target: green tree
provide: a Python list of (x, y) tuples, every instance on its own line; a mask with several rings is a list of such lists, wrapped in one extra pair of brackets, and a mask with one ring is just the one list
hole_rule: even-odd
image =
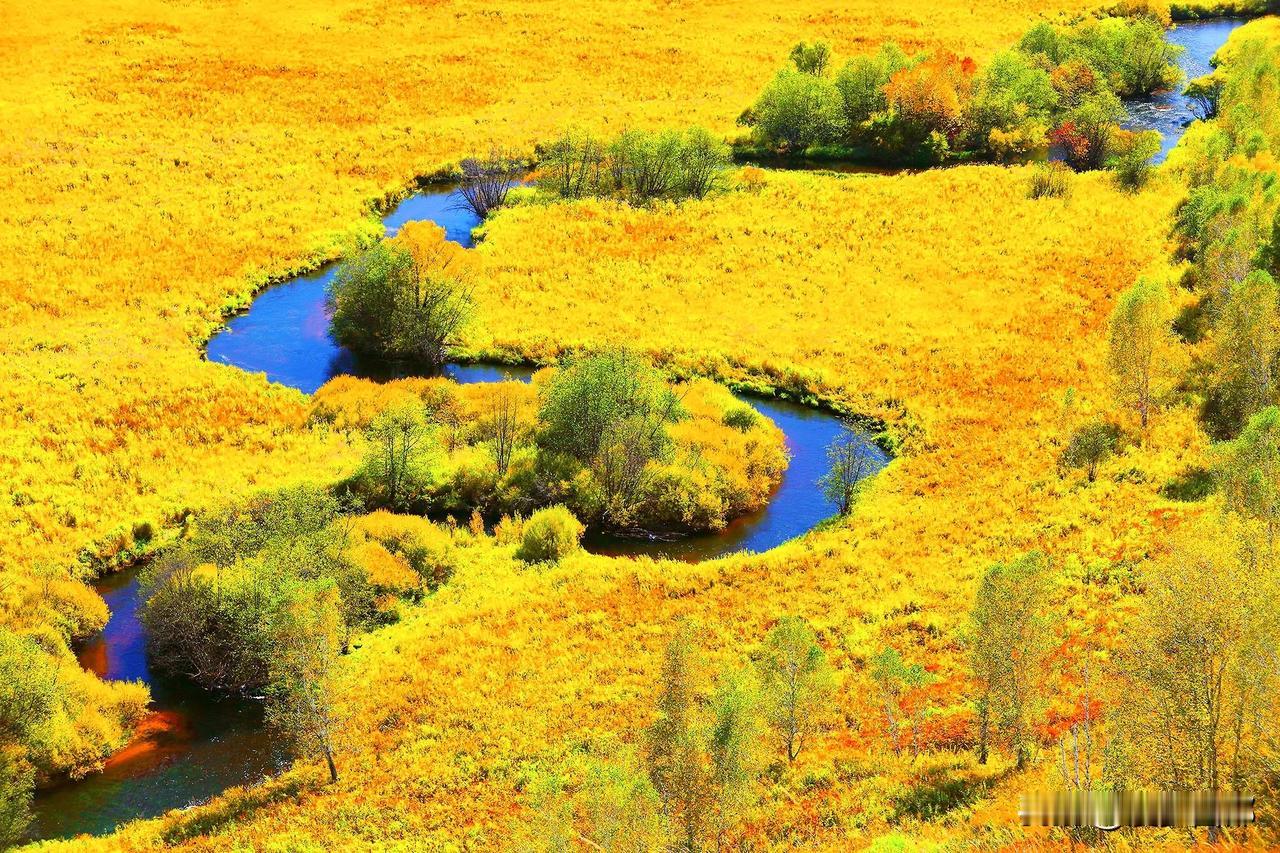
[(902, 732), (904, 721), (909, 730), (910, 743), (913, 757), (917, 757), (920, 751), (919, 732), (926, 708), (918, 693), (934, 680), (921, 664), (907, 664), (898, 651), (887, 647), (871, 661), (871, 676), (879, 690), (886, 721), (886, 727), (894, 753), (900, 753), (902, 748)]
[(651, 781), (663, 805), (663, 810), (675, 840), (675, 849), (693, 853), (701, 849), (713, 807), (714, 793), (704, 754), (695, 729), (694, 649), (690, 630), (683, 626), (666, 649), (657, 704), (658, 717), (648, 730), (646, 757)]
[(834, 682), (833, 674), (811, 628), (803, 618), (796, 616), (782, 617), (765, 639), (757, 664), (762, 692), (762, 703), (765, 719), (775, 734), (782, 752), (788, 762), (794, 762), (806, 744), (816, 732), (829, 708)]
[(875, 459), (867, 446), (864, 435), (846, 426), (827, 449), (829, 468), (819, 481), (819, 485), (825, 497), (837, 506), (840, 514), (845, 515), (851, 511), (856, 500), (860, 484), (874, 472)]
[(51, 659), (33, 638), (22, 636), (0, 626), (0, 847), (19, 841), (27, 829), (34, 786), (34, 771), (28, 759), (28, 748), (42, 737), (43, 729), (55, 712), (57, 701), (57, 672)]
[(1171, 373), (1169, 361), (1173, 346), (1172, 313), (1166, 289), (1160, 282), (1140, 278), (1119, 300), (1111, 316), (1109, 332), (1109, 362), (1117, 398), (1139, 414), (1141, 425), (1145, 429), (1155, 403)]
[(800, 41), (790, 52), (789, 57), (798, 72), (818, 77), (824, 77), (831, 58), (831, 49), (825, 42), (816, 42), (810, 45)]
[(712, 720), (708, 748), (713, 799), (711, 813), (711, 829), (716, 842), (716, 849), (725, 849), (734, 826), (738, 823), (747, 804), (750, 783), (756, 772), (757, 715), (754, 695), (745, 677), (741, 675), (731, 675), (723, 678), (711, 701)]
[(1062, 467), (1070, 469), (1084, 469), (1089, 483), (1095, 482), (1099, 465), (1115, 453), (1120, 437), (1120, 432), (1114, 425), (1101, 421), (1092, 421), (1079, 428), (1071, 437), (1059, 460)]
[(1280, 408), (1269, 406), (1252, 417), (1239, 437), (1225, 446), (1222, 450), (1217, 475), (1229, 510), (1262, 522), (1265, 526), (1269, 543), (1280, 529)]
[(637, 130), (628, 130), (620, 134), (609, 147), (609, 168), (617, 191), (632, 204), (641, 204), (671, 195), (679, 181), (682, 149), (680, 134), (674, 131), (654, 133)]
[(681, 145), (678, 160), (678, 173), (677, 184), (678, 194), (684, 197), (700, 199), (724, 187), (727, 174), (732, 162), (728, 145), (703, 128), (693, 127), (684, 132), (681, 138)]
[(1233, 434), (1253, 415), (1275, 400), (1275, 376), (1277, 356), (1280, 351), (1280, 317), (1277, 313), (1277, 285), (1268, 273), (1256, 270), (1232, 289), (1220, 311), (1215, 334), (1215, 359), (1217, 378), (1211, 402), (1217, 411), (1212, 415), (1219, 435)]
[(339, 780), (335, 755), (337, 737), (343, 723), (336, 701), (336, 673), (341, 625), (337, 615), (337, 589), (331, 588), (306, 591), (292, 597), (292, 605), (276, 614), (272, 626), (274, 650), (266, 692), (268, 721), (292, 741), (301, 755), (317, 754), (324, 757), (332, 782)]
[(1192, 112), (1201, 120), (1210, 120), (1217, 117), (1223, 93), (1225, 89), (1225, 79), (1216, 71), (1190, 81), (1184, 91), (1184, 95), (1190, 103)]
[[(1006, 51), (996, 55), (979, 76), (973, 98), (968, 107), (966, 124), (972, 147), (992, 155), (1025, 154), (1044, 145), (1045, 134), (1058, 104), (1059, 97), (1050, 80), (1048, 73), (1020, 51)], [(1000, 141), (1005, 139), (1017, 139), (1012, 151)]]
[(1125, 96), (1146, 95), (1162, 90), (1174, 89), (1183, 77), (1176, 61), (1184, 49), (1166, 39), (1163, 26), (1149, 18), (1126, 21), (1120, 54), (1121, 58), (1118, 93)]
[(625, 350), (613, 350), (579, 358), (557, 372), (541, 391), (539, 444), (544, 450), (570, 458), (591, 471), (602, 495), (604, 521), (617, 527), (626, 527), (647, 481), (650, 463), (666, 458), (672, 449), (667, 427), (685, 416), (678, 397), (657, 370), (635, 353)]
[(1173, 790), (1250, 790), (1272, 771), (1266, 764), (1276, 745), (1272, 722), (1277, 694), (1280, 624), (1275, 595), (1277, 576), (1269, 548), (1260, 548), (1247, 524), (1214, 522), (1175, 542), (1170, 557), (1153, 564), (1143, 574), (1145, 590), (1140, 611), (1122, 635), (1126, 641), (1117, 658), (1116, 675), (1123, 700), (1114, 721), (1121, 747), (1112, 751), (1126, 760), (1113, 763), (1112, 773), (1125, 785), (1150, 785)]
[(1266, 237), (1259, 248), (1256, 259), (1256, 266), (1265, 271), (1273, 277), (1280, 275), (1280, 209), (1276, 210), (1269, 227), (1263, 227)]
[(786, 69), (777, 74), (761, 94), (752, 110), (757, 139), (763, 145), (791, 152), (801, 151), (812, 146), (839, 142), (848, 130), (841, 94), (829, 79)]
[(591, 849), (621, 853), (641, 853), (662, 848), (668, 836), (661, 812), (661, 802), (650, 780), (641, 772), (633, 768), (632, 762), (610, 762), (591, 760), (588, 764), (583, 793), (586, 830), (583, 836)]
[(524, 523), (521, 535), (521, 543), (516, 553), (518, 559), (531, 563), (558, 562), (578, 549), (585, 528), (568, 509), (559, 505), (539, 509)]
[(873, 116), (886, 110), (888, 105), (884, 89), (894, 74), (910, 66), (913, 62), (897, 44), (890, 42), (883, 45), (875, 55), (856, 57), (848, 61), (837, 73), (834, 84), (840, 96), (844, 114), (845, 124), (851, 137), (857, 137), (863, 133), (863, 127)]
[(607, 144), (587, 132), (570, 129), (552, 143), (542, 146), (538, 163), (538, 187), (549, 190), (561, 198), (576, 199), (592, 196), (600, 193), (608, 183), (607, 172)]
[(1019, 42), (1018, 50), (1034, 58), (1039, 57), (1042, 64), (1052, 67), (1060, 65), (1069, 58), (1070, 47), (1061, 30), (1052, 24), (1042, 21), (1032, 26)]
[(1102, 167), (1111, 151), (1112, 140), (1126, 114), (1120, 101), (1112, 92), (1104, 90), (1085, 97), (1078, 106), (1071, 110), (1055, 132), (1053, 138), (1063, 149), (1068, 163), (1075, 169), (1096, 169)]
[(969, 649), (972, 672), (978, 688), (976, 702), (979, 727), (977, 753), (979, 763), (986, 764), (991, 743), (997, 740), (1009, 745), (1021, 770), (1030, 758), (1033, 742), (1030, 720), (1039, 698), (1043, 681), (1040, 670), (1047, 646), (1047, 629), (1040, 612), (1048, 586), (1046, 558), (1041, 554), (1033, 552), (1011, 562), (994, 564), (987, 569), (979, 586), (971, 614)]
[(1154, 131), (1133, 132), (1125, 130), (1117, 130), (1113, 134), (1106, 163), (1107, 167), (1114, 173), (1117, 184), (1123, 189), (1132, 192), (1138, 191), (1145, 187), (1156, 169), (1151, 160), (1160, 152), (1162, 141), (1160, 134)]
[(274, 639), (269, 630), (271, 616), (288, 605), (287, 575), (271, 560), (255, 555), (247, 555), (236, 564), (221, 566), (191, 563), (179, 558), (166, 559), (161, 567), (144, 586), (146, 602), (140, 617), (148, 630), (148, 654), (161, 671), (188, 679), (204, 689), (229, 694), (256, 694), (265, 683)]
[(374, 592), (365, 573), (346, 559), (348, 532), (342, 505), (324, 490), (302, 487), (264, 493), (200, 514), (191, 527), (193, 534), (142, 573), (142, 591), (145, 602), (140, 616), (148, 631), (148, 650), (159, 669), (188, 678), (205, 689), (226, 693), (258, 693), (268, 683), (278, 640), (273, 629), (279, 618), (313, 590), (334, 588), (338, 593), (326, 599), (335, 609), (334, 615), (345, 643), (352, 630), (373, 627), (381, 618), (374, 605)]
[(385, 410), (371, 423), (366, 433), (368, 448), (361, 469), (361, 476), (371, 484), (375, 502), (394, 510), (406, 509), (423, 494), (428, 476), (428, 455), (431, 433), (420, 407), (412, 404), (404, 404)]
[(21, 750), (15, 747), (0, 747), (0, 848), (8, 849), (10, 845), (17, 845), (23, 838), (30, 824), (34, 784), (34, 771), (22, 755)]
[(682, 131), (651, 132), (627, 129), (609, 143), (580, 132), (572, 131), (540, 149), (542, 153), (537, 186), (564, 198), (615, 195), (633, 204), (645, 204), (657, 199), (702, 198), (723, 187), (731, 162), (729, 146), (704, 128), (692, 127)]
[(342, 263), (331, 284), (328, 296), (331, 333), (339, 343), (359, 353), (412, 362), (428, 370), (439, 370), (446, 363), (448, 350), (473, 313), (471, 273), (460, 247), (447, 241), (441, 228), (431, 226), (413, 231), (430, 235), (413, 244), (406, 234), (392, 240), (383, 240)]

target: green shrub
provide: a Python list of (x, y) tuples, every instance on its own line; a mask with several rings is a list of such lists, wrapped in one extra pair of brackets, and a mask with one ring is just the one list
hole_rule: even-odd
[(153, 524), (149, 521), (141, 521), (133, 525), (132, 530), (132, 536), (136, 544), (141, 545), (148, 544), (155, 536), (155, 529)]
[(1032, 172), (1028, 187), (1028, 198), (1035, 199), (1049, 197), (1066, 197), (1070, 191), (1070, 182), (1071, 170), (1064, 164), (1056, 161), (1036, 164)]
[(703, 128), (692, 127), (682, 131), (651, 132), (638, 130), (624, 131), (611, 141), (599, 139), (584, 133), (570, 131), (554, 142), (540, 147), (540, 175), (537, 180), (537, 187), (559, 197), (572, 199), (603, 196), (617, 196), (633, 204), (643, 204), (659, 199), (702, 198), (724, 187), (731, 160), (729, 148), (724, 142)]
[(257, 693), (267, 684), (270, 666), (278, 651), (277, 625), (283, 615), (304, 604), (317, 601), (336, 591), (340, 619), (347, 631), (370, 626), (378, 619), (367, 575), (345, 557), (346, 534), (339, 522), (341, 506), (323, 490), (300, 487), (265, 493), (199, 516), (193, 526), (194, 534), (141, 573), (141, 589), (145, 602), (140, 616), (149, 633), (148, 652), (157, 667), (175, 675), (187, 677), (203, 688), (225, 693)]
[(578, 549), (585, 528), (569, 510), (560, 504), (537, 511), (524, 523), (520, 544), (516, 553), (517, 558), (527, 563), (557, 562)]
[(797, 71), (814, 76), (820, 77), (825, 76), (831, 57), (830, 47), (824, 42), (817, 42), (812, 45), (801, 42), (794, 46), (789, 56)]
[(395, 543), (395, 550), (401, 555), (419, 578), (424, 588), (433, 592), (448, 582), (456, 572), (457, 564), (457, 555), (446, 535), (429, 540), (419, 537), (408, 537), (403, 542)]
[(838, 142), (845, 136), (848, 126), (841, 93), (830, 80), (785, 68), (778, 73), (761, 94), (752, 111), (757, 141), (762, 145), (788, 152), (799, 152), (811, 146)]
[(1104, 90), (1084, 98), (1079, 105), (1066, 114), (1065, 118), (1051, 135), (1051, 140), (1061, 146), (1068, 162), (1073, 168), (1083, 170), (1099, 168), (1105, 164), (1120, 122), (1127, 115), (1118, 97), (1110, 91)]
[(330, 286), (326, 301), (331, 311), (330, 330), (336, 341), (357, 352), (384, 358), (409, 361), (427, 370), (439, 370), (447, 360), (447, 351), (472, 315), (470, 272), (448, 250), (424, 254), (421, 264), (407, 246), (395, 241), (384, 240), (342, 262)]
[(1155, 170), (1151, 160), (1160, 150), (1162, 142), (1160, 134), (1154, 131), (1149, 131), (1137, 133), (1121, 130), (1113, 134), (1107, 166), (1114, 173), (1117, 184), (1123, 189), (1132, 192), (1140, 191), (1147, 183)]
[(1060, 458), (1060, 464), (1066, 469), (1085, 469), (1089, 483), (1096, 479), (1098, 466), (1115, 453), (1122, 435), (1120, 429), (1115, 425), (1101, 421), (1096, 421), (1085, 425), (1074, 433)]
[(746, 432), (755, 427), (759, 422), (760, 418), (755, 410), (747, 406), (732, 409), (725, 413), (722, 419), (724, 424), (740, 431)]
[[(542, 426), (538, 439), (541, 447), (572, 456), (581, 463), (590, 464), (618, 437), (634, 432), (645, 438), (641, 454), (646, 460), (661, 457), (670, 444), (664, 426), (684, 416), (679, 401), (658, 371), (637, 353), (619, 349), (581, 357), (558, 371), (542, 391), (538, 418)], [(640, 421), (640, 430), (625, 429), (625, 424)]]

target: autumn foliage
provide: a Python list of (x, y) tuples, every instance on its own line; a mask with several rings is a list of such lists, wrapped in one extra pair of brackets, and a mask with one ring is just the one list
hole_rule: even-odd
[[(464, 354), (543, 363), (624, 340), (678, 380), (701, 376), (882, 419), (900, 452), (842, 520), (769, 552), (689, 566), (558, 549), (558, 560), (521, 561), (515, 525), (488, 533), (380, 511), (353, 526), (349, 551), (396, 618), (340, 658), (290, 658), (289, 670), (321, 673), (343, 723), (344, 770), (336, 783), (310, 759), (280, 778), (79, 846), (294, 847), (339, 832), (352, 847), (530, 845), (543, 840), (536, 781), (558, 775), (569, 793), (608, 790), (599, 779), (633, 766), (642, 733), (652, 726), (665, 653), (679, 623), (698, 623), (706, 666), (722, 673), (760, 670), (783, 614), (804, 621), (803, 653), (830, 667), (829, 708), (767, 776), (753, 775), (729, 835), (747, 845), (843, 848), (854, 837), (887, 847), (948, 842), (1038, 843), (1010, 825), (1022, 776), (1006, 774), (1029, 744), (1053, 751), (1105, 710), (1087, 663), (1116, 654), (1142, 603), (1143, 572), (1179, 559), (1162, 545), (1219, 506), (1173, 500), (1162, 487), (1213, 460), (1198, 409), (1177, 398), (1139, 409), (1129, 388), (1118, 403), (1106, 338), (1117, 300), (1141, 277), (1173, 283), (1166, 242), (1172, 220), (1224, 207), (1177, 207), (1197, 169), (1214, 181), (1275, 173), (1268, 147), (1244, 145), (1218, 162), (1185, 159), (1134, 194), (1095, 174), (1073, 177), (1070, 194), (1028, 198), (1029, 169), (972, 166), (891, 177), (739, 171), (734, 192), (640, 208), (605, 199), (511, 207), (489, 217), (475, 252), (477, 321), (458, 342)], [(141, 687), (103, 682), (81, 668), (70, 650), (108, 617), (85, 580), (168, 546), (202, 510), (268, 488), (339, 485), (362, 469), (370, 428), (391, 402), (449, 403), (427, 379), (382, 385), (341, 378), (313, 398), (201, 358), (199, 347), (221, 320), (262, 287), (382, 234), (369, 212), (431, 173), (496, 141), (527, 151), (576, 122), (593, 130), (668, 127), (674, 110), (725, 135), (794, 42), (823, 37), (853, 55), (892, 40), (935, 59), (892, 76), (886, 97), (945, 138), (973, 92), (973, 67), (1016, 40), (1035, 16), (1084, 12), (1089, 3), (1024, 0), (975, 11), (969, 3), (906, 4), (887, 17), (882, 3), (596, 5), (544, 8), (515, 3), (301, 4), (271, 10), (129, 1), (93, 9), (56, 2), (6, 16), (10, 49), (0, 50), (3, 228), (0, 232), (0, 524), (0, 643), (51, 692), (0, 690), (7, 709), (40, 697), (13, 765), (40, 779), (90, 771), (126, 742), (146, 703)], [(987, 766), (976, 762), (975, 678), (965, 636), (976, 591), (989, 566), (1043, 552), (1052, 582), (1042, 613), (1053, 627), (1033, 665), (1055, 697), (1029, 709), (1019, 737), (995, 738)], [(706, 391), (703, 424), (686, 437), (729, 472), (743, 471), (742, 433), (724, 422), (725, 397)], [(1128, 436), (1087, 475), (1058, 465), (1073, 433), (1106, 417)], [(487, 392), (458, 391), (457, 445), (440, 464), (450, 476), (498, 463), (469, 441)], [(1201, 274), (1234, 269), (1232, 248), (1179, 231)], [(1048, 76), (1063, 98), (1093, 85), (1082, 68), (1059, 66)], [(1243, 324), (1266, 282), (1221, 291)], [(1275, 129), (1273, 116), (1236, 111), (1240, 141)], [(1230, 367), (1228, 335), (1216, 335), (1191, 353)], [(1176, 313), (1216, 284), (1206, 277), (1191, 291), (1169, 289)], [(701, 709), (724, 681), (702, 677), (689, 690)], [(759, 471), (732, 484), (759, 499), (771, 484)], [(1235, 578), (1235, 553), (1221, 548), (1206, 565)], [(1132, 635), (1156, 649), (1175, 621)], [(1156, 602), (1195, 587), (1172, 575)], [(1216, 374), (1232, 394), (1241, 373)]]

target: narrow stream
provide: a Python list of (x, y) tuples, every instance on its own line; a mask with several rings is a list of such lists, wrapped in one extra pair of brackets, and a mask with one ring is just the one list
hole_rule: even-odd
[(1212, 57), (1227, 40), (1231, 32), (1246, 22), (1242, 19), (1229, 19), (1225, 18), (1179, 24), (1166, 34), (1166, 41), (1186, 48), (1177, 62), (1184, 72), (1185, 79), (1183, 85), (1173, 91), (1152, 96), (1127, 100), (1124, 104), (1130, 116), (1124, 127), (1136, 130), (1156, 130), (1162, 134), (1162, 148), (1153, 160), (1159, 164), (1164, 161), (1181, 138), (1187, 125), (1196, 118), (1191, 108), (1191, 101), (1181, 93), (1186, 83), (1210, 72)]
[[(97, 587), (113, 614), (105, 631), (80, 651), (81, 664), (107, 679), (140, 679), (152, 686), (153, 711), (136, 741), (112, 759), (103, 773), (41, 793), (36, 800), (31, 838), (69, 837), (81, 833), (104, 834), (127, 820), (154, 816), (207, 799), (228, 787), (262, 778), (283, 768), (287, 757), (262, 724), (261, 707), (249, 702), (212, 702), (207, 694), (162, 679), (150, 671), (145, 654), (145, 637), (138, 617), (137, 569), (106, 577)], [(337, 268), (331, 264), (263, 291), (246, 312), (234, 318), (207, 344), (208, 359), (266, 375), (269, 380), (312, 393), (332, 377), (346, 373), (382, 380), (400, 375), (394, 367), (356, 357), (329, 337), (324, 293)], [(616, 555), (648, 555), (696, 562), (740, 550), (765, 551), (809, 530), (836, 511), (815, 485), (827, 468), (826, 449), (842, 427), (831, 414), (787, 402), (743, 396), (744, 400), (778, 424), (785, 434), (792, 461), (770, 503), (762, 511), (734, 520), (725, 531), (668, 541), (649, 541), (593, 536), (586, 544), (592, 551)], [(406, 199), (384, 218), (387, 234), (394, 234), (405, 222), (430, 219), (445, 228), (449, 239), (471, 247), (471, 231), (478, 223), (470, 213), (459, 208), (453, 187), (438, 187)], [(1131, 128), (1160, 130), (1165, 143), (1156, 160), (1163, 161), (1192, 117), (1187, 100), (1178, 92), (1127, 102)], [(1178, 25), (1167, 38), (1187, 48), (1180, 62), (1189, 80), (1208, 72), (1210, 58), (1242, 20), (1216, 20)], [(450, 365), (445, 373), (460, 382), (494, 382), (506, 376), (528, 380), (530, 368), (489, 365)], [(888, 458), (869, 442), (867, 447), (880, 467)]]
[(153, 708), (130, 745), (112, 757), (103, 771), (79, 782), (68, 782), (38, 795), (29, 834), (32, 839), (68, 837), (82, 833), (104, 834), (127, 820), (152, 816), (208, 798), (230, 787), (277, 773), (287, 765), (288, 755), (263, 724), (262, 706), (248, 701), (215, 700), (206, 692), (151, 671), (146, 654), (144, 629), (138, 619), (138, 567), (107, 576), (94, 586), (110, 607), (111, 619), (103, 632), (81, 648), (78, 657), (82, 665), (105, 679), (142, 680), (151, 688)]

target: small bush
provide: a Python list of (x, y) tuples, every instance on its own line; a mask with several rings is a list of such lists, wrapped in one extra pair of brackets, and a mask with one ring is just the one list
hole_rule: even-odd
[(569, 510), (560, 504), (537, 511), (524, 523), (521, 542), (516, 554), (519, 559), (527, 563), (557, 562), (578, 549), (585, 528)]
[(1099, 465), (1116, 452), (1122, 433), (1116, 425), (1096, 420), (1084, 426), (1074, 433), (1060, 459), (1061, 467), (1068, 469), (1085, 469), (1089, 483), (1095, 481)]
[(1028, 198), (1035, 199), (1050, 197), (1065, 197), (1069, 195), (1071, 170), (1064, 164), (1059, 162), (1038, 163), (1033, 170), (1028, 187)]
[(135, 543), (139, 545), (144, 545), (149, 543), (155, 536), (155, 529), (153, 525), (150, 521), (142, 521), (133, 525), (132, 534)]
[(485, 158), (468, 158), (461, 162), (462, 180), (458, 189), (459, 207), (469, 211), (480, 220), (487, 218), (491, 213), (505, 204), (510, 190), (519, 183), (524, 168), (517, 158), (495, 149)]
[(659, 199), (679, 200), (704, 197), (725, 187), (731, 160), (728, 145), (703, 128), (692, 127), (682, 131), (651, 132), (636, 130), (624, 131), (612, 140), (599, 139), (589, 134), (570, 131), (554, 142), (540, 146), (541, 153), (536, 183), (539, 188), (559, 198), (618, 197), (632, 204), (646, 204)]
[(759, 421), (759, 417), (753, 409), (746, 406), (733, 409), (725, 413), (722, 419), (724, 424), (745, 433), (756, 426)]
[(1113, 171), (1117, 184), (1123, 189), (1132, 192), (1140, 191), (1149, 181), (1154, 169), (1151, 160), (1161, 149), (1161, 138), (1159, 133), (1152, 131), (1136, 133), (1118, 129), (1113, 135), (1111, 143), (1111, 154), (1106, 165)]

